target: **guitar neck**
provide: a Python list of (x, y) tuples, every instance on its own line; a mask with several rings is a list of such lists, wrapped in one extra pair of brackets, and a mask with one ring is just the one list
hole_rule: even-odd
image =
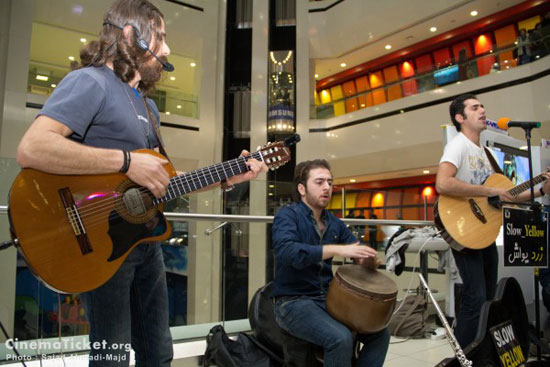
[[(511, 195), (515, 197), (519, 195), (521, 193), (529, 189), (530, 187), (530, 181), (528, 180), (521, 184), (516, 186), (508, 191)], [(544, 181), (546, 177), (542, 174), (539, 175), (533, 178), (533, 186), (538, 184)]]
[(210, 185), (217, 183), (242, 173), (249, 171), (250, 169), (245, 163), (252, 158), (263, 161), (263, 157), (261, 152), (255, 152), (248, 156), (243, 156), (224, 162), (216, 164), (185, 173), (171, 178), (167, 189), (167, 193), (164, 197), (154, 199), (152, 204), (156, 205), (173, 200), (178, 197), (203, 188)]

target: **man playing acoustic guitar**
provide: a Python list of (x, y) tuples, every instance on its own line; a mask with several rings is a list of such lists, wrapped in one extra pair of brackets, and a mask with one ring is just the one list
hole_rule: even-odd
[[(480, 133), (486, 129), (486, 121), (485, 108), (473, 94), (465, 94), (456, 98), (450, 105), (450, 117), (459, 134), (447, 144), (440, 162), (436, 179), (436, 188), (439, 194), (464, 197), (488, 197), (497, 196), (502, 201), (524, 201), (530, 199), (530, 189), (516, 196), (512, 196), (505, 188), (486, 186), (482, 185), (489, 176), (495, 172), (490, 159), (480, 144)], [(466, 248), (461, 251), (452, 249), (453, 255), (463, 282), (463, 292), (455, 331), (456, 337), (461, 346), (465, 347), (474, 340), (478, 325), (481, 307), (484, 302), (493, 298), (496, 290), (498, 263), (498, 254), (495, 242), (488, 247), (477, 250)], [(545, 173), (546, 179), (542, 188), (536, 190), (535, 195), (537, 197), (550, 192), (550, 174)]]
[[(105, 15), (99, 41), (92, 41), (81, 52), (82, 68), (68, 74), (59, 84), (24, 136), (18, 148), (17, 159), (21, 166), (54, 174), (71, 175), (88, 175), (122, 173), (138, 185), (146, 188), (157, 197), (165, 196), (170, 177), (164, 167), (169, 161), (150, 154), (132, 152), (144, 148), (158, 150), (161, 145), (156, 132), (160, 126), (158, 110), (154, 102), (146, 96), (160, 79), (163, 70), (172, 71), (174, 67), (166, 61), (171, 51), (165, 41), (165, 22), (159, 9), (147, 0), (117, 0)], [(168, 295), (162, 253), (159, 243), (149, 244), (142, 243), (135, 247), (112, 278), (98, 288), (82, 295), (90, 327), (90, 366), (129, 366), (129, 345), (136, 351), (136, 366), (170, 366), (173, 355), (168, 319)], [(231, 178), (233, 184), (256, 178), (260, 172), (267, 170), (266, 164), (250, 158), (246, 164), (250, 170)]]

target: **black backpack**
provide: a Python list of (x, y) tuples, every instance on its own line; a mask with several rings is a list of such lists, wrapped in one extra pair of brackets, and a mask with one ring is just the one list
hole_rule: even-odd
[(207, 367), (214, 363), (218, 367), (277, 367), (282, 365), (283, 361), (260, 343), (252, 336), (242, 333), (238, 333), (236, 340), (230, 339), (221, 325), (216, 325), (210, 331), (206, 338), (207, 346), (201, 365)]

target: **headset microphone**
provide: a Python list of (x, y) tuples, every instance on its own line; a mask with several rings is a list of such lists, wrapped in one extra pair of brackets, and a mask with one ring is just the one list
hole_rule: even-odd
[[(175, 70), (175, 68), (172, 64), (168, 62), (164, 62), (149, 48), (148, 44), (145, 40), (141, 38), (141, 34), (137, 27), (130, 24), (126, 24), (131, 26), (134, 29), (137, 40), (137, 46), (144, 51), (148, 51), (158, 62), (162, 64), (163, 70), (168, 71), (166, 72), (171, 72)], [(121, 30), (123, 30), (123, 27), (118, 26), (114, 24), (108, 22), (104, 22), (103, 25), (109, 25)]]
[(516, 121), (512, 121), (508, 118), (501, 118), (497, 121), (497, 125), (500, 129), (507, 130), (512, 127), (520, 127), (525, 129), (538, 128), (541, 126), (541, 122), (530, 122)]
[[(149, 52), (158, 62), (162, 64), (163, 70), (168, 71), (166, 72), (171, 72), (175, 70), (175, 68), (172, 63), (167, 62), (163, 62), (148, 46), (147, 42), (144, 40), (140, 38), (138, 38), (137, 43), (138, 47), (143, 50)], [(137, 31), (139, 36), (139, 33), (136, 28), (136, 33)]]

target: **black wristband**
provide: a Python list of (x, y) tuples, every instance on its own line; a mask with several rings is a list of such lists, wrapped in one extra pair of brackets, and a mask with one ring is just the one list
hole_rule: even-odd
[(545, 196), (545, 194), (543, 190), (543, 189), (542, 185), (539, 190), (541, 194), (541, 196)]
[(129, 168), (130, 160), (130, 153), (126, 150), (122, 150), (124, 159), (123, 164), (119, 171), (119, 173), (120, 173), (124, 174), (128, 172)]

